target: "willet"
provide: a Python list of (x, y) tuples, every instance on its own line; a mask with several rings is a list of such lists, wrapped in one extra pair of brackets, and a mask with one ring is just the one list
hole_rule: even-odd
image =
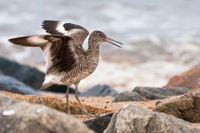
[(66, 98), (68, 112), (70, 115), (70, 109), (68, 97), (69, 97), (69, 89), (73, 83), (75, 86), (75, 96), (77, 100), (82, 108), (84, 112), (88, 114), (84, 107), (81, 103), (78, 97), (78, 88), (80, 81), (90, 75), (96, 68), (98, 64), (99, 60), (99, 47), (100, 43), (104, 42), (108, 42), (119, 47), (121, 47), (116, 44), (123, 44), (119, 42), (107, 37), (103, 32), (97, 30), (92, 32), (89, 37), (88, 44), (89, 45), (87, 50), (83, 49), (82, 45), (85, 39), (89, 33), (86, 29), (81, 26), (75, 24), (69, 23), (63, 23), (59, 21), (46, 20), (42, 22), (42, 27), (51, 35), (37, 35), (27, 36), (9, 39), (10, 42), (17, 45), (27, 46), (34, 47), (39, 47), (42, 49), (46, 63), (46, 73), (44, 82), (39, 90), (42, 90), (54, 84), (63, 85), (67, 85)]

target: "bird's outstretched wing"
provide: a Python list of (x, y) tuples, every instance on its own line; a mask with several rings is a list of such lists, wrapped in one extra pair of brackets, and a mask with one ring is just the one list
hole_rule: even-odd
[(16, 38), (9, 39), (10, 42), (17, 45), (27, 46), (34, 47), (39, 47), (42, 49), (46, 63), (46, 73), (47, 75), (52, 74), (58, 74), (62, 72), (66, 72), (70, 71), (73, 67), (77, 65), (79, 61), (78, 55), (76, 53), (72, 42), (70, 37), (66, 37), (50, 35), (36, 35), (34, 36), (28, 36)]
[(52, 35), (68, 36), (69, 37), (73, 39), (74, 39), (75, 50), (76, 48), (77, 50), (83, 47), (82, 46), (82, 45), (84, 41), (88, 35), (89, 34), (88, 30), (84, 28), (81, 26), (75, 24), (69, 23), (65, 23), (58, 21), (48, 20), (44, 20), (42, 24), (42, 28), (46, 30), (46, 32), (51, 34)]

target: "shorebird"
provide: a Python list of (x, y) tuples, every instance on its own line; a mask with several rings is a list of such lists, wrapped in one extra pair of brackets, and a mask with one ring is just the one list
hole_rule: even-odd
[(66, 85), (67, 87), (66, 96), (66, 100), (68, 112), (70, 115), (69, 96), (69, 89), (74, 83), (75, 87), (75, 97), (79, 103), (82, 108), (84, 112), (88, 114), (86, 110), (79, 100), (78, 95), (78, 88), (80, 81), (88, 76), (93, 73), (97, 66), (99, 61), (99, 47), (102, 42), (108, 42), (116, 46), (121, 47), (122, 43), (119, 42), (107, 37), (102, 31), (94, 31), (90, 34), (88, 42), (88, 49), (84, 50), (82, 46), (84, 41), (89, 34), (88, 30), (79, 25), (74, 24), (70, 23), (65, 23), (58, 21), (49, 20), (45, 20), (42, 24), (42, 28), (45, 29), (48, 35), (36, 35), (28, 36), (13, 38), (9, 39), (9, 42), (18, 45), (34, 47), (39, 47), (43, 52), (44, 57), (46, 62), (46, 68), (45, 79), (42, 85), (39, 90), (42, 90), (54, 84), (61, 85)]

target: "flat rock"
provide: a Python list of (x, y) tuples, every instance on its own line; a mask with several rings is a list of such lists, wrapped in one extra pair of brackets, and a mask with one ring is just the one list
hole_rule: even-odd
[(147, 98), (145, 98), (139, 94), (135, 92), (130, 92), (126, 91), (124, 92), (123, 92), (116, 96), (112, 102), (118, 102), (133, 101), (141, 101), (145, 99)]
[(40, 71), (35, 68), (30, 67), (28, 66), (22, 65), (18, 63), (7, 59), (2, 57), (0, 57), (0, 71), (5, 75), (7, 75), (13, 77), (29, 86), (35, 89), (38, 89), (41, 85), (44, 79), (45, 74), (44, 73)]
[(112, 118), (108, 126), (104, 132), (105, 133), (196, 133), (200, 132), (200, 129), (196, 127), (190, 123), (181, 119), (179, 119), (175, 117), (174, 116), (156, 112), (151, 111), (138, 106), (130, 105), (125, 105), (125, 106), (118, 111), (119, 112), (114, 113)]
[(93, 131), (89, 129), (88, 128), (87, 126), (76, 119), (66, 114), (47, 107), (43, 105), (31, 104), (12, 99), (2, 95), (0, 95), (0, 122), (1, 120), (0, 131), (2, 133), (93, 133)]
[(118, 92), (109, 86), (107, 85), (97, 85), (92, 88), (80, 94), (80, 96), (114, 96), (118, 95)]
[(184, 87), (192, 89), (199, 89), (200, 87), (200, 64), (187, 71), (180, 74), (176, 75), (171, 78), (170, 79), (166, 85), (164, 86), (167, 87), (173, 87), (177, 86), (180, 87)]
[(192, 91), (188, 93), (183, 95), (184, 96), (177, 97), (174, 99), (167, 102), (163, 102), (157, 105), (154, 109), (154, 111), (161, 112), (173, 115), (176, 117), (183, 119), (190, 122), (200, 122), (200, 90), (195, 90), (197, 91)]
[(32, 94), (39, 95), (39, 93), (35, 90), (21, 82), (14, 78), (1, 74), (0, 75), (0, 90), (2, 90), (14, 93), (25, 94)]
[(113, 113), (109, 114), (104, 116), (98, 117), (94, 119), (90, 120), (84, 122), (88, 127), (94, 131), (96, 132), (94, 133), (103, 133), (103, 132), (107, 127), (112, 117)]
[(167, 88), (151, 87), (143, 87), (137, 86), (139, 87), (135, 87), (133, 90), (133, 92), (135, 92), (148, 99), (154, 100), (155, 99), (161, 99), (165, 98), (169, 96), (173, 96), (180, 95), (184, 94), (190, 91), (190, 89), (183, 87), (179, 87)]

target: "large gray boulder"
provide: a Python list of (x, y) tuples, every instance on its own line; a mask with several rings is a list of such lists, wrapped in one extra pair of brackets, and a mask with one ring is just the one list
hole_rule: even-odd
[[(3, 74), (14, 78), (22, 82), (28, 86), (29, 86), (34, 89), (37, 90), (40, 88), (44, 80), (45, 74), (37, 69), (29, 66), (23, 65), (11, 60), (5, 59), (7, 58), (0, 57), (0, 73), (4, 73)], [(45, 91), (49, 91), (61, 93), (65, 93), (67, 88), (65, 87), (67, 86), (59, 85), (54, 85), (45, 89)], [(74, 93), (74, 89), (70, 88), (69, 93)]]
[(200, 90), (195, 90), (183, 95), (170, 100), (171, 101), (164, 102), (157, 105), (154, 109), (154, 111), (161, 112), (173, 115), (177, 117), (185, 120), (191, 122), (200, 122)]
[(38, 89), (41, 85), (44, 79), (45, 74), (44, 73), (40, 71), (35, 68), (23, 65), (20, 64), (14, 61), (6, 59), (7, 58), (0, 57), (0, 71), (5, 75), (7, 75), (13, 77), (29, 86), (35, 89)]
[(32, 94), (39, 95), (39, 92), (38, 92), (30, 87), (21, 82), (16, 79), (12, 77), (7, 76), (2, 74), (0, 74), (0, 90), (2, 90), (14, 93), (25, 94)]
[(115, 113), (114, 114), (108, 126), (104, 132), (105, 133), (199, 133), (200, 129), (192, 125), (192, 124), (181, 119), (179, 119), (171, 115), (164, 114), (151, 111), (138, 106), (130, 105), (125, 105), (125, 106)]
[(1, 95), (0, 96), (0, 132), (3, 133), (93, 133), (86, 125), (74, 118), (66, 114), (47, 107), (43, 105), (31, 104), (12, 99), (8, 97)]

